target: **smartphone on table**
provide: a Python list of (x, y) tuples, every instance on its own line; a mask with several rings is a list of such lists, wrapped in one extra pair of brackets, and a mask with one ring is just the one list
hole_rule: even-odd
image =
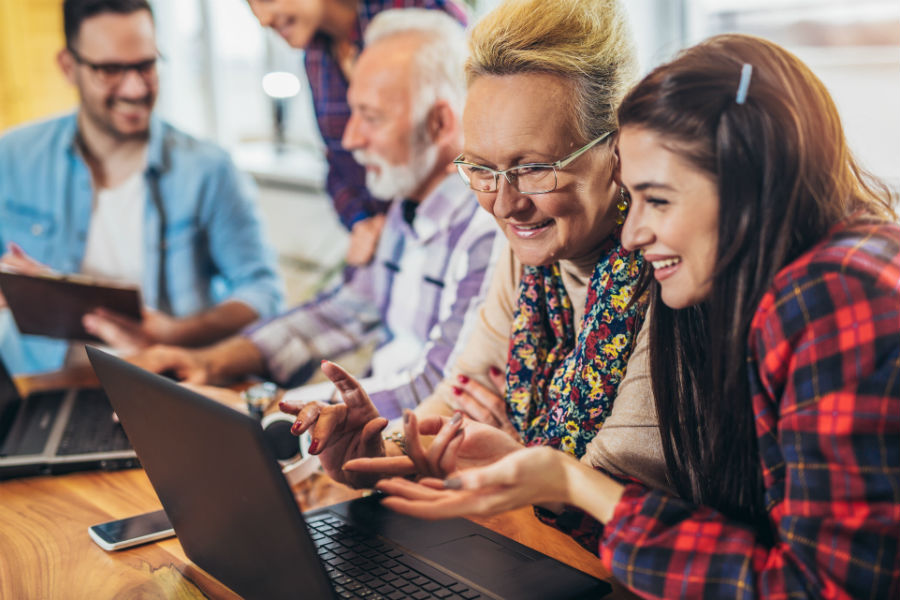
[(118, 550), (174, 536), (175, 532), (166, 514), (163, 510), (152, 512), (90, 526), (88, 532), (91, 538), (103, 549), (109, 551)]

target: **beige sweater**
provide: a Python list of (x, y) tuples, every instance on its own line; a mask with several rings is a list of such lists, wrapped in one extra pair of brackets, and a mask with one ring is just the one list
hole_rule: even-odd
[[(665, 466), (650, 385), (648, 355), (648, 333), (646, 324), (639, 333), (625, 377), (621, 383), (611, 413), (598, 434), (589, 445), (582, 461), (612, 473), (636, 478), (653, 487), (672, 490), (667, 482)], [(495, 366), (505, 372), (509, 338), (522, 266), (507, 246), (500, 255), (488, 293), (470, 332), (463, 332), (459, 339), (468, 339), (462, 350), (451, 362), (453, 366), (449, 375), (420, 408), (425, 412), (447, 414), (455, 407), (455, 397), (451, 390), (458, 374), (464, 374), (496, 391), (488, 376), (489, 367)], [(562, 279), (575, 311), (575, 321), (580, 332), (588, 284), (598, 257), (590, 257), (579, 263), (564, 261), (560, 263)]]

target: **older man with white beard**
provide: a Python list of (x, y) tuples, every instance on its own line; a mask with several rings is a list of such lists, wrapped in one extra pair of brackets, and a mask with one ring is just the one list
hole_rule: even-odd
[[(383, 11), (366, 30), (365, 47), (353, 71), (347, 98), (352, 111), (342, 143), (366, 169), (366, 185), (375, 196), (393, 200), (372, 264), (357, 270), (348, 282), (310, 302), (217, 345), (198, 350), (158, 347), (132, 359), (155, 372), (173, 371), (182, 379), (195, 383), (217, 384), (255, 373), (287, 386), (298, 386), (325, 360), (373, 343), (377, 344), (364, 385), (383, 417), (395, 418), (431, 394), (465, 335), (488, 286), (489, 274), (499, 243), (495, 225), (488, 214), (480, 210), (473, 194), (454, 172), (452, 161), (461, 150), (460, 114), (466, 92), (462, 67), (466, 54), (463, 28), (449, 16), (437, 11), (410, 9)], [(291, 389), (287, 397), (299, 400), (328, 399), (333, 389), (330, 383)]]

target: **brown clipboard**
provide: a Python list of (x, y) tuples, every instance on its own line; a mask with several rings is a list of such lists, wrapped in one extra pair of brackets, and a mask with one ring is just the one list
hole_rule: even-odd
[(53, 274), (27, 275), (0, 269), (0, 288), (12, 313), (13, 318), (20, 333), (70, 340), (98, 341), (96, 337), (88, 333), (82, 325), (82, 316), (99, 308), (103, 308), (136, 320), (142, 320), (140, 292), (136, 287), (122, 286), (93, 280), (82, 276)]

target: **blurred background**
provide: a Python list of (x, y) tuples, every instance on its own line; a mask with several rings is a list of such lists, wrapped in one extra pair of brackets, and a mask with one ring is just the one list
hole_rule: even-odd
[[(309, 281), (332, 272), (344, 254), (345, 237), (322, 190), (325, 172), (321, 143), (312, 114), (309, 90), (303, 72), (301, 51), (292, 50), (272, 32), (261, 29), (244, 0), (150, 0), (156, 14), (159, 47), (162, 54), (158, 115), (197, 137), (212, 139), (230, 150), (239, 166), (256, 179), (269, 234), (280, 255), (292, 301), (310, 293)], [(644, 71), (672, 57), (679, 49), (714, 34), (728, 31), (752, 33), (773, 40), (794, 52), (812, 68), (829, 88), (840, 110), (851, 147), (866, 168), (900, 190), (900, 0), (626, 0)], [(17, 124), (73, 108), (76, 100), (56, 67), (55, 54), (63, 46), (61, 0), (0, 0), (0, 133)], [(468, 0), (474, 18), (496, 5), (499, 0)], [(297, 223), (317, 223), (298, 230)]]

